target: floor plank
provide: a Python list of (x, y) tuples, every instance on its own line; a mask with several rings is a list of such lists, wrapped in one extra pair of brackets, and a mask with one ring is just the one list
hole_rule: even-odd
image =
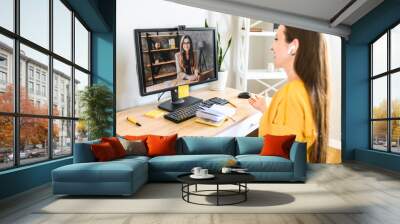
[(5, 200), (0, 201), (0, 223), (31, 224), (54, 224), (75, 223), (90, 224), (94, 223), (121, 224), (181, 224), (224, 224), (256, 224), (267, 223), (271, 224), (290, 223), (303, 223), (307, 224), (320, 223), (332, 224), (336, 223), (363, 224), (376, 223), (395, 224), (400, 223), (400, 174), (358, 163), (346, 163), (342, 164), (313, 164), (309, 166), (307, 183), (314, 183), (322, 186), (350, 203), (356, 203), (362, 206), (361, 213), (357, 214), (40, 214), (32, 213), (39, 208), (57, 199), (51, 193), (50, 185), (43, 186)]

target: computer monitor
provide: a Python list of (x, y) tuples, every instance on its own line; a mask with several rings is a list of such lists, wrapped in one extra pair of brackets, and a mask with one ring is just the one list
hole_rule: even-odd
[(181, 107), (187, 106), (202, 100), (190, 96), (180, 99), (177, 96), (177, 87), (181, 85), (195, 85), (218, 80), (216, 59), (216, 32), (214, 28), (186, 28), (181, 26), (177, 28), (147, 29), (135, 29), (135, 39), (140, 92), (142, 96), (160, 93), (167, 91), (171, 91), (171, 100), (161, 103), (159, 108), (169, 111), (173, 111)]

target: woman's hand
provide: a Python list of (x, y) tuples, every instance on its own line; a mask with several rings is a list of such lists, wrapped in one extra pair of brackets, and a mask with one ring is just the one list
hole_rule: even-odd
[(258, 95), (255, 95), (248, 99), (248, 100), (251, 106), (257, 110), (263, 113), (264, 113), (267, 107), (266, 100), (265, 98)]

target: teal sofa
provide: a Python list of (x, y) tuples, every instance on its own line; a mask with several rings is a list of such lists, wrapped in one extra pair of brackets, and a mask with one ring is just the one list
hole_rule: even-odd
[(148, 182), (176, 181), (176, 177), (181, 174), (190, 172), (193, 167), (199, 166), (208, 169), (212, 172), (218, 172), (226, 165), (228, 160), (236, 160), (240, 167), (247, 168), (250, 173), (254, 175), (257, 182), (304, 182), (306, 178), (306, 144), (297, 142), (293, 143), (290, 153), (290, 159), (273, 156), (258, 156), (263, 145), (263, 139), (256, 137), (183, 137), (177, 139), (176, 149), (178, 155), (153, 157), (139, 156), (129, 156), (121, 159), (105, 162), (96, 162), (89, 145), (99, 142), (95, 141), (75, 144), (74, 163), (52, 170), (52, 185), (54, 194), (81, 195), (132, 195), (142, 186)]

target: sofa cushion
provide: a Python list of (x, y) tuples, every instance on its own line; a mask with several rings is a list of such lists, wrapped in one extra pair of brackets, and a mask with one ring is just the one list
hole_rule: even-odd
[(237, 137), (236, 140), (236, 155), (253, 154), (259, 154), (263, 146), (263, 138), (261, 137)]
[(171, 172), (169, 171), (180, 172), (191, 172), (192, 167), (202, 167), (208, 169), (213, 172), (219, 171), (226, 164), (229, 159), (236, 159), (230, 155), (221, 155), (213, 154), (211, 155), (185, 155), (163, 156), (155, 157), (149, 160), (149, 170), (153, 172), (156, 171)]
[(74, 151), (73, 156), (73, 162), (76, 163), (95, 162), (96, 160), (92, 151), (91, 150), (91, 145), (94, 144), (99, 144), (100, 142), (100, 140), (94, 140), (92, 141), (75, 143)]
[(186, 136), (181, 138), (182, 143), (181, 148), (179, 146), (177, 154), (191, 155), (212, 154), (218, 154), (235, 155), (235, 139), (232, 137), (198, 137)]
[(147, 150), (146, 145), (143, 141), (139, 140), (128, 140), (123, 138), (119, 138), (119, 139), (125, 150), (127, 156), (132, 155), (146, 156), (147, 154)]
[(287, 159), (289, 159), (290, 149), (296, 137), (296, 135), (288, 135), (278, 136), (267, 134), (264, 137), (264, 144), (262, 149), (260, 153), (260, 155), (265, 156), (278, 156), (283, 157)]
[(143, 175), (147, 176), (147, 163), (143, 161), (136, 159), (131, 159), (130, 161), (124, 160), (118, 160), (106, 162), (79, 163), (67, 165), (56, 169), (52, 171), (53, 181), (62, 182), (128, 182), (132, 181), (133, 173), (138, 173), (143, 172), (142, 176)]
[(243, 168), (247, 168), (249, 172), (292, 172), (293, 170), (293, 163), (289, 160), (282, 157), (272, 156), (249, 155), (239, 155), (235, 157), (238, 161), (239, 165)]
[(118, 158), (114, 149), (113, 150), (113, 146), (108, 142), (104, 142), (97, 144), (93, 144), (91, 145), (91, 149), (96, 159), (96, 161), (100, 161), (101, 162), (113, 160)]
[(108, 142), (112, 147), (114, 151), (117, 158), (121, 158), (126, 156), (126, 152), (124, 148), (119, 139), (120, 138), (114, 137), (104, 137), (100, 140), (103, 142)]
[(152, 157), (157, 156), (171, 155), (175, 155), (176, 153), (176, 146), (177, 134), (167, 136), (149, 135), (146, 141), (148, 149), (148, 156)]
[(130, 156), (126, 156), (126, 157), (115, 160), (112, 162), (128, 162), (128, 163), (135, 160), (146, 162), (151, 158), (146, 156), (130, 155)]

